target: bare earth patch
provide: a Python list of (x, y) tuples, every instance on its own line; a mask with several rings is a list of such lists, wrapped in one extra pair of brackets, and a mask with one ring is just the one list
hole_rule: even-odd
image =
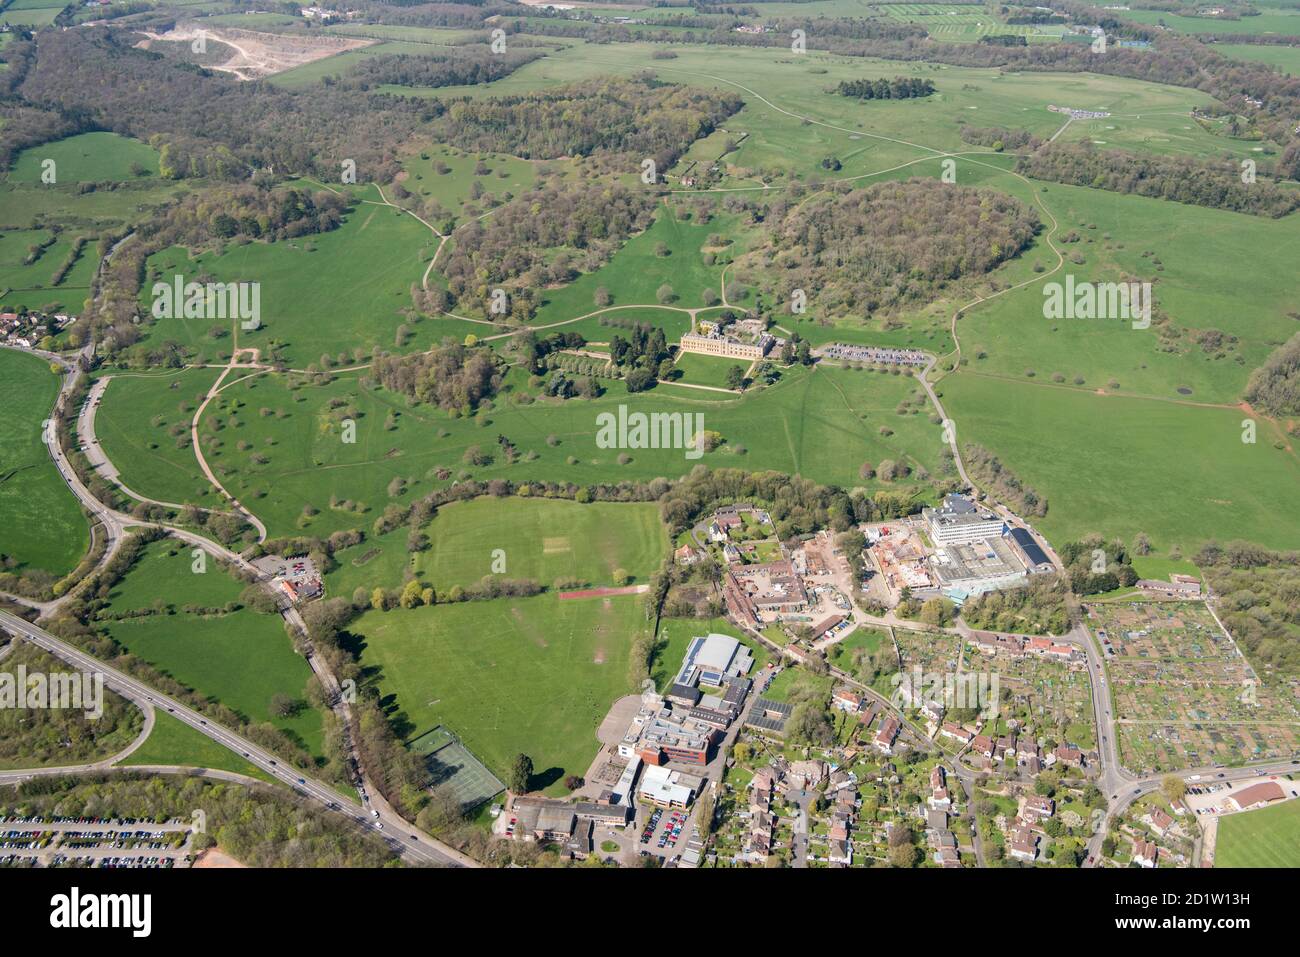
[(212, 847), (200, 853), (193, 864), (193, 868), (242, 868), (246, 866), (216, 847)]
[(207, 65), (211, 69), (229, 73), (242, 80), (251, 80), (269, 76), (350, 50), (371, 45), (378, 41), (337, 36), (322, 37), (270, 34), (235, 28), (199, 27), (191, 23), (179, 23), (165, 34), (144, 32), (146, 39), (139, 42), (137, 46), (147, 50), (153, 41), (192, 42), (200, 37), (222, 44), (234, 52), (224, 63)]

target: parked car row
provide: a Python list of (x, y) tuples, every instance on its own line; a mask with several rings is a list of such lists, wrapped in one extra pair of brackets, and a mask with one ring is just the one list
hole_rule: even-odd
[(640, 839), (640, 843), (645, 844), (649, 843), (662, 817), (662, 809), (656, 809), (651, 814), (643, 831)]

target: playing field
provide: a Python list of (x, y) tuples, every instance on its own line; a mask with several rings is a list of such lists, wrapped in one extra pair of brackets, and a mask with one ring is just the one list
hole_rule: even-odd
[[(313, 755), (321, 752), (321, 715), (305, 703), (295, 716), (273, 715), (272, 698), (279, 693), (302, 702), (311, 671), (305, 659), (295, 652), (278, 614), (260, 614), (246, 608), (234, 612), (209, 613), (239, 599), (243, 586), (209, 559), (204, 574), (195, 573), (190, 548), (165, 540), (149, 544), (140, 560), (112, 592), (108, 611), (116, 613), (161, 606), (172, 611), (114, 621), (101, 619), (98, 625), (122, 646), (194, 690), (228, 706), (255, 722), (269, 722), (299, 738)], [(204, 611), (185, 611), (187, 605)]]
[(646, 582), (667, 552), (667, 540), (654, 503), (578, 503), (562, 500), (484, 497), (444, 506), (426, 529), (432, 547), (413, 555), (407, 553), (405, 528), (373, 538), (336, 554), (337, 568), (327, 575), (327, 586), (333, 594), (349, 596), (356, 587), (399, 587), (406, 566), (441, 593), (456, 584), (469, 585), (490, 574), (517, 579), (530, 578), (550, 587), (557, 579), (574, 579), (595, 586), (612, 585), (615, 571), (622, 568), (637, 584)]
[(615, 699), (628, 692), (628, 652), (637, 635), (647, 629), (641, 598), (627, 597), (560, 602), (554, 594), (525, 599), (505, 599), (363, 614), (349, 629), (364, 642), (363, 665), (374, 670), (381, 695), (391, 695), (408, 740), (444, 724), (497, 776), (505, 778), (517, 752), (527, 753), (534, 763), (536, 784), (551, 794), (568, 793), (561, 783), (568, 774), (584, 775), (599, 746), (594, 732)]
[(59, 380), (42, 358), (0, 348), (0, 440), (0, 551), (21, 571), (40, 571), (58, 577), (71, 571), (89, 546), (89, 530), (77, 502), (62, 480), (42, 439), (43, 423), (51, 413), (59, 388)]
[(1300, 867), (1300, 801), (1290, 800), (1278, 805), (1225, 816), (1219, 819), (1214, 861), (1215, 867), (1226, 868), (1253, 867), (1286, 868)]

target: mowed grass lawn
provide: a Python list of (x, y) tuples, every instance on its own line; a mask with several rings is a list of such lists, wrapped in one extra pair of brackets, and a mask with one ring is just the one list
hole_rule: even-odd
[(674, 369), (681, 372), (681, 378), (673, 381), (678, 383), (728, 389), (728, 376), (732, 367), (739, 367), (743, 373), (747, 371), (751, 363), (746, 360), (732, 359), (723, 357), (689, 353), (679, 355), (674, 365)]
[(111, 593), (108, 611), (117, 612), (148, 608), (160, 602), (176, 611), (115, 621), (103, 619), (97, 623), (122, 646), (189, 687), (237, 711), (253, 722), (268, 722), (298, 737), (312, 754), (321, 754), (321, 715), (306, 706), (294, 717), (278, 717), (271, 714), (271, 700), (278, 692), (301, 701), (311, 674), (309, 663), (295, 652), (278, 614), (260, 614), (246, 608), (232, 613), (213, 615), (188, 613), (182, 607), (218, 608), (238, 599), (244, 587), (209, 558), (205, 574), (194, 573), (189, 547), (165, 540), (149, 544), (140, 560)]
[[(400, 587), (406, 566), (441, 594), (455, 584), (468, 585), (491, 573), (514, 579), (531, 578), (547, 586), (561, 578), (575, 578), (596, 587), (613, 585), (615, 570), (625, 570), (635, 583), (646, 583), (668, 550), (667, 536), (653, 503), (581, 503), (550, 499), (484, 497), (443, 506), (426, 529), (432, 547), (412, 556), (406, 549), (407, 530), (403, 528), (336, 553), (338, 567), (326, 576), (330, 593), (348, 597), (356, 587)], [(498, 549), (503, 553), (504, 571), (494, 566)]]
[(89, 546), (89, 530), (75, 498), (65, 485), (42, 440), (42, 424), (51, 413), (59, 388), (59, 378), (42, 358), (0, 348), (0, 474), (0, 553), (14, 563), (18, 570), (40, 570), (59, 577), (71, 571)]
[(667, 552), (667, 536), (654, 503), (587, 503), (514, 497), (498, 499), (483, 497), (442, 507), (428, 529), (433, 548), (421, 554), (421, 567), (433, 583), (468, 584), (491, 572), (496, 549), (502, 550), (507, 578), (533, 578), (547, 584), (558, 578), (574, 578), (596, 586), (613, 585), (615, 570), (622, 569), (638, 583), (645, 583)]
[(567, 793), (561, 781), (569, 774), (584, 775), (600, 747), (594, 733), (613, 702), (633, 690), (628, 684), (628, 654), (634, 639), (652, 626), (645, 619), (643, 600), (636, 596), (560, 601), (554, 593), (526, 599), (504, 599), (365, 613), (350, 629), (364, 639), (362, 665), (379, 669), (378, 681), (383, 700), (409, 719), (408, 741), (442, 723), (451, 730), (497, 775), (505, 779), (515, 756), (522, 751), (531, 757), (538, 780), (549, 794)]
[(1224, 816), (1219, 820), (1215, 855), (1215, 866), (1221, 868), (1255, 867), (1286, 868), (1300, 867), (1300, 802), (1294, 799), (1275, 806)]
[(197, 767), (231, 771), (271, 783), (276, 781), (270, 775), (220, 744), (186, 725), (163, 711), (155, 709), (155, 725), (148, 739), (135, 751), (125, 759), (118, 763), (118, 767), (163, 766)]

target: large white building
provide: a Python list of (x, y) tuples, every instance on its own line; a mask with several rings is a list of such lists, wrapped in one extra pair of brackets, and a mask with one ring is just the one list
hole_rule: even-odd
[(707, 685), (722, 686), (728, 677), (738, 677), (746, 675), (754, 664), (749, 651), (735, 638), (717, 633), (711, 633), (706, 636), (693, 638), (674, 683), (691, 688), (701, 681)]
[(702, 778), (679, 771), (657, 766), (649, 766), (645, 769), (637, 794), (643, 799), (661, 807), (676, 808), (685, 808), (695, 796), (703, 782)]
[(1001, 536), (1004, 530), (1004, 523), (1000, 518), (977, 507), (973, 501), (961, 495), (951, 494), (945, 496), (942, 506), (936, 509), (927, 508), (922, 511), (930, 536), (936, 546), (967, 544)]

